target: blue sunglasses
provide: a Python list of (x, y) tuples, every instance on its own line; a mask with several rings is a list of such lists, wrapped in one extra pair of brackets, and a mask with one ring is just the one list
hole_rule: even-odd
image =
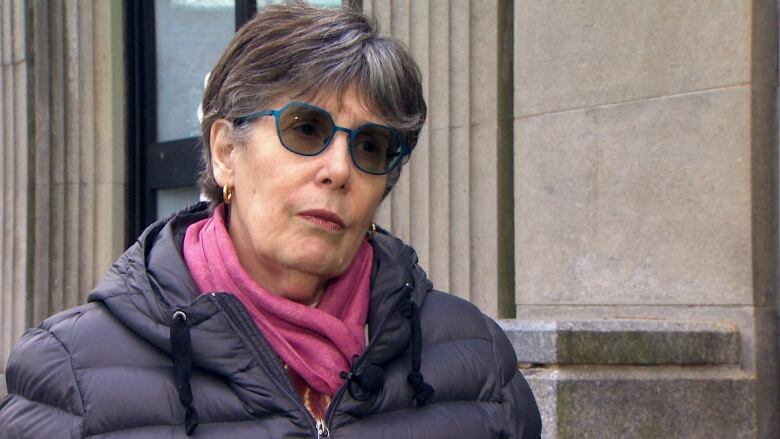
[(235, 119), (234, 124), (241, 125), (264, 116), (274, 116), (278, 137), (285, 148), (294, 153), (306, 156), (315, 156), (326, 149), (338, 130), (348, 134), (348, 147), (351, 158), (355, 166), (362, 171), (374, 175), (385, 175), (408, 158), (410, 151), (402, 134), (396, 129), (378, 124), (368, 123), (352, 129), (337, 126), (329, 112), (321, 108), (307, 103), (291, 102), (277, 110), (263, 110)]

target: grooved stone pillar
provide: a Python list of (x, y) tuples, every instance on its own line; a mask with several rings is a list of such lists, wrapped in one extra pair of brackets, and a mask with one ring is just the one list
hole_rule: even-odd
[(421, 68), (430, 116), (417, 147), (398, 184), (380, 209), (377, 222), (414, 246), (436, 287), (469, 299), (489, 315), (507, 317), (514, 313), (513, 286), (513, 255), (512, 190), (511, 53), (512, 3), (508, 1), (433, 0), (429, 1), (394, 0), (364, 0), (363, 10), (376, 17), (382, 31), (399, 39), (407, 45)]
[(2, 143), (3, 201), (0, 205), (2, 227), (2, 284), (0, 308), (2, 327), (0, 349), (0, 372), (4, 371), (9, 350), (24, 329), (61, 310), (84, 302), (89, 291), (123, 248), (124, 234), (124, 115), (121, 2), (117, 0), (94, 2), (88, 1), (0, 0), (2, 8), (2, 124)]
[[(755, 399), (756, 437), (777, 437), (777, 334), (776, 330), (777, 206), (775, 102), (777, 49), (776, 5), (774, 1), (694, 2), (683, 0), (651, 2), (553, 0), (544, 2), (516, 1), (514, 15), (514, 128), (516, 296), (518, 319), (533, 320), (638, 318), (685, 321), (706, 321), (736, 325), (741, 338), (740, 371), (760, 385), (741, 388)], [(559, 437), (600, 437), (596, 428), (592, 436), (566, 435), (567, 425), (558, 424)], [(578, 370), (558, 365), (568, 380), (577, 380)], [(707, 402), (690, 400), (690, 404), (705, 409)]]
[(32, 239), (30, 221), (32, 207), (30, 170), (32, 157), (29, 148), (29, 115), (31, 104), (27, 93), (30, 65), (25, 15), (26, 1), (1, 0), (0, 5), (0, 56), (2, 63), (0, 70), (0, 181), (2, 185), (0, 208), (0, 374), (5, 368), (6, 354), (14, 342), (28, 326), (31, 313), (29, 290), (31, 285), (29, 260)]

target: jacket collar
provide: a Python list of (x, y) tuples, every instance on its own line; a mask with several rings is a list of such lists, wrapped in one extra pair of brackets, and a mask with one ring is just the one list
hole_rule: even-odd
[[(101, 302), (119, 319), (142, 337), (166, 352), (170, 352), (169, 333), (173, 313), (178, 309), (187, 308), (193, 324), (208, 319), (219, 311), (214, 303), (206, 297), (200, 296), (183, 259), (181, 250), (186, 228), (191, 224), (212, 215), (208, 202), (201, 202), (147, 228), (138, 239), (116, 262), (87, 299), (91, 302)], [(421, 307), (427, 293), (432, 287), (425, 273), (417, 264), (417, 257), (413, 249), (381, 229), (371, 237), (371, 243), (374, 251), (371, 295), (368, 318), (369, 340), (373, 345), (367, 360), (372, 363), (383, 364), (406, 347), (409, 336), (408, 320), (393, 311), (407, 283), (413, 290), (411, 299)], [(376, 332), (383, 327), (381, 339), (375, 340)], [(203, 326), (214, 330), (213, 324)], [(211, 334), (220, 338), (226, 335)], [(194, 342), (197, 335), (193, 332)]]

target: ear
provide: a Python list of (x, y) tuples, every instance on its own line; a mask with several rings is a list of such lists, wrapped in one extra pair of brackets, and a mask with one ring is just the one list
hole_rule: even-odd
[(224, 119), (218, 119), (211, 125), (210, 136), (211, 159), (214, 178), (219, 186), (233, 185), (234, 177), (235, 173), (234, 164), (236, 160), (235, 154), (237, 146), (230, 142), (228, 134), (232, 127), (231, 123)]

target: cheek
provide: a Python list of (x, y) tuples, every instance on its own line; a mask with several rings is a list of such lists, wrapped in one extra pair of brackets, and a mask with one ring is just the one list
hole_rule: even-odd
[(264, 199), (281, 195), (280, 187), (283, 186), (286, 179), (284, 173), (286, 168), (284, 163), (271, 155), (262, 150), (263, 145), (257, 145), (254, 151), (247, 151), (243, 154), (237, 157), (238, 161), (236, 166), (237, 174), (237, 184), (242, 185), (239, 189), (245, 197), (253, 199), (260, 198)]
[(374, 217), (377, 209), (382, 201), (382, 195), (384, 194), (386, 178), (382, 178), (379, 182), (371, 182), (373, 183), (366, 195), (363, 199), (365, 204), (363, 217), (365, 217), (366, 225), (368, 225)]
[(379, 181), (375, 183), (373, 194), (374, 194), (373, 201), (376, 209), (383, 200), (389, 177), (386, 175), (379, 179)]

